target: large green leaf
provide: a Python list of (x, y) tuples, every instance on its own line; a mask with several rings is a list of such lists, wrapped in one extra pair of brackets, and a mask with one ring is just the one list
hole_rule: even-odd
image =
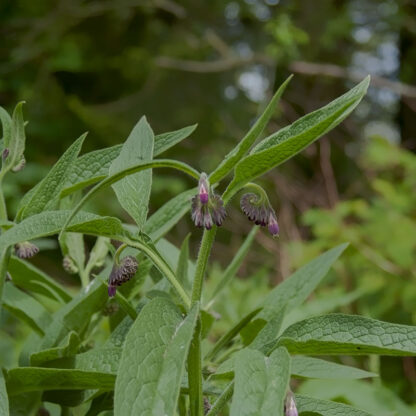
[(7, 392), (5, 383), (2, 371), (0, 371), (0, 416), (9, 416), (9, 405)]
[(71, 369), (42, 368), (40, 367), (21, 367), (9, 370), (6, 375), (6, 381), (7, 391), (9, 395), (14, 395), (26, 392), (34, 391), (53, 390), (80, 390), (89, 389), (112, 390), (114, 386), (115, 376), (107, 373), (93, 372)]
[[(63, 210), (61, 211), (45, 211), (36, 215), (31, 216), (7, 231), (0, 236), (0, 250), (20, 242), (48, 236), (59, 233), (69, 217), (70, 211)], [(99, 235), (116, 238), (124, 233), (121, 223), (117, 218), (111, 217), (104, 217), (84, 212), (79, 212), (73, 219), (67, 229), (67, 231), (77, 232), (94, 235)]]
[(370, 78), (368, 77), (349, 91), (326, 106), (303, 117), (291, 125), (281, 130), (260, 142), (251, 152), (251, 153), (240, 161), (235, 168), (235, 175), (224, 196), (226, 201), (243, 185), (268, 171), (294, 156), (314, 141), (332, 129), (347, 117), (359, 103), (365, 94), (368, 87)]
[(18, 214), (18, 218), (21, 220), (49, 209), (54, 209), (61, 192), (74, 163), (81, 149), (86, 134), (84, 134), (73, 143), (51, 169), (45, 178), (38, 185), (36, 189), (26, 201), (26, 205), (22, 207)]
[(8, 147), (5, 145), (9, 145), (12, 133), (12, 119), (9, 114), (4, 108), (0, 106), (0, 120), (2, 127), (2, 132), (3, 148)]
[(339, 314), (331, 314), (326, 316), (315, 317), (296, 323), (285, 330), (278, 341), (277, 345), (285, 345), (291, 353), (317, 355), (340, 354), (358, 355), (367, 354), (374, 354), (400, 356), (416, 356), (416, 327), (385, 322), (359, 316)]
[[(128, 176), (148, 169), (159, 168), (171, 168), (179, 170), (191, 176), (196, 179), (199, 179), (200, 173), (188, 165), (184, 163), (173, 160), (165, 159), (162, 159), (149, 162), (140, 163), (134, 166), (126, 168), (106, 178), (91, 189), (76, 206), (69, 217), (67, 222), (69, 223), (73, 217), (82, 207), (86, 202), (92, 198), (95, 194), (109, 186), (110, 186)], [(66, 223), (64, 228), (65, 230), (67, 225)]]
[[(108, 174), (109, 168), (112, 163), (119, 155), (123, 146), (122, 144), (98, 150), (85, 154), (78, 158), (73, 167), (61, 195), (64, 196), (104, 179)], [(154, 149), (153, 154), (157, 156), (187, 137), (197, 128), (196, 124), (178, 130), (157, 135), (155, 137)]]
[(357, 379), (373, 377), (377, 377), (377, 374), (365, 371), (358, 368), (347, 366), (324, 360), (310, 357), (300, 356), (294, 356), (292, 359), (292, 364), (291, 371), (292, 375), (302, 378), (311, 378), (334, 379)]
[(257, 120), (243, 139), (239, 142), (237, 146), (231, 150), (220, 164), (210, 176), (210, 180), (212, 184), (216, 183), (226, 176), (234, 167), (239, 161), (248, 151), (262, 132), (272, 116), (281, 97), (293, 75), (291, 75), (279, 88), (274, 95), (262, 114)]
[(12, 278), (13, 283), (22, 289), (46, 296), (47, 297), (65, 303), (71, 300), (72, 298), (64, 288), (35, 266), (25, 261), (15, 257), (11, 257), (8, 267), (8, 271)]
[[(123, 179), (112, 185), (120, 204), (130, 215), (134, 219), (140, 230), (142, 229), (147, 217), (152, 181), (152, 172), (150, 169), (145, 171), (136, 173), (125, 177)], [(123, 146), (119, 155), (112, 163), (109, 169), (109, 176), (113, 175), (128, 167), (136, 165), (139, 163), (148, 162), (153, 159), (154, 134), (145, 117), (142, 117), (133, 129)]]
[(300, 414), (308, 412), (325, 416), (372, 416), (371, 414), (365, 411), (343, 404), (330, 401), (322, 400), (300, 395), (296, 395), (295, 398), (298, 411)]
[(235, 384), (233, 397), (230, 412), (230, 416), (269, 416), (273, 414), (283, 415), (284, 401), (289, 382), (290, 372), (290, 357), (285, 348), (276, 349), (269, 357), (264, 356), (261, 352), (247, 348), (238, 353), (235, 364)]
[(40, 302), (28, 294), (23, 292), (17, 288), (10, 282), (6, 282), (4, 286), (3, 301), (3, 307), (30, 326), (34, 330), (42, 336), (51, 322), (50, 314)]
[(191, 341), (198, 312), (198, 305), (194, 306), (187, 317), (183, 319), (181, 313), (172, 302), (164, 298), (155, 298), (146, 305), (131, 328), (125, 342), (118, 373), (115, 389), (115, 399), (114, 410), (115, 416), (134, 415), (161, 415), (174, 416), (189, 346)]

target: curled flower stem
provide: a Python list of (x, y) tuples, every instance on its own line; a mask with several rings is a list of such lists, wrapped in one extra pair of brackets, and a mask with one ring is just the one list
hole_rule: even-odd
[(146, 254), (155, 265), (166, 277), (172, 285), (184, 303), (186, 308), (190, 310), (191, 304), (191, 300), (180, 283), (176, 278), (175, 274), (170, 267), (158, 253), (150, 247), (142, 242), (137, 240), (125, 239), (125, 243), (132, 247), (136, 248)]
[(259, 203), (266, 202), (269, 204), (270, 204), (266, 191), (259, 185), (251, 182), (246, 184), (241, 188), (241, 189), (245, 188), (252, 191), (257, 194), (260, 198)]
[(116, 265), (119, 265), (120, 263), (120, 256), (123, 250), (129, 246), (125, 243), (123, 243), (116, 251), (114, 255), (114, 261)]

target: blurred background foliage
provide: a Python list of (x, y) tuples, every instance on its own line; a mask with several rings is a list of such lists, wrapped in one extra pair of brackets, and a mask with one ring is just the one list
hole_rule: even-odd
[[(236, 280), (218, 303), (218, 312), (231, 323), (244, 313), (241, 298), (253, 303), (268, 289), (316, 254), (343, 241), (352, 243), (309, 306), (309, 314), (340, 310), (407, 324), (416, 324), (416, 123), (416, 3), (412, 0), (321, 0), (317, 1), (281, 0), (88, 0), (4, 0), (0, 2), (0, 105), (11, 111), (17, 101), (26, 100), (25, 115), (27, 121), (27, 167), (7, 184), (5, 191), (12, 213), (24, 193), (39, 180), (63, 151), (85, 131), (89, 131), (84, 152), (121, 143), (144, 113), (157, 134), (195, 123), (200, 125), (192, 136), (168, 152), (167, 156), (185, 161), (209, 172), (246, 132), (274, 90), (291, 72), (295, 75), (267, 132), (271, 133), (335, 98), (368, 73), (372, 74), (372, 86), (366, 99), (343, 124), (283, 167), (268, 174), (262, 182), (278, 212), (281, 232), (278, 242), (260, 232)], [(324, 398), (336, 398), (357, 405), (365, 394), (372, 395), (367, 404), (381, 400), (384, 405), (371, 409), (379, 415), (414, 414), (406, 404), (416, 403), (416, 367), (414, 359), (383, 358), (379, 361), (353, 361), (367, 368), (381, 370), (381, 379), (375, 383), (357, 382), (331, 390), (320, 381), (304, 383), (304, 392), (320, 390)], [(220, 232), (213, 256), (218, 262), (211, 272), (213, 283), (251, 228), (234, 201), (224, 228), (233, 233)], [(186, 178), (159, 171), (155, 174), (151, 211), (181, 191), (193, 185)], [(34, 262), (70, 286), (78, 284), (60, 268), (60, 254), (52, 240)], [(8, 339), (22, 339), (27, 331), (7, 316), (7, 331), (2, 331), (1, 356), (5, 364), (14, 360)], [(130, 221), (109, 190), (96, 199), (91, 209), (103, 214), (112, 213)], [(178, 245), (193, 228), (187, 219), (173, 230), (168, 239)], [(192, 233), (192, 254), (197, 252), (199, 232)], [(384, 393), (385, 385), (395, 393)]]

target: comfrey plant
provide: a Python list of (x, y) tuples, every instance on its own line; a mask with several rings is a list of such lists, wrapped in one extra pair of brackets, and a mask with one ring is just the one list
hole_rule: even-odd
[[(173, 415), (290, 416), (305, 414), (366, 416), (371, 413), (342, 404), (296, 394), (297, 379), (312, 378), (343, 379), (373, 377), (373, 373), (311, 356), (380, 354), (401, 356), (416, 355), (416, 327), (383, 322), (360, 316), (337, 314), (301, 317), (293, 314), (315, 289), (345, 248), (345, 244), (334, 248), (307, 264), (274, 289), (217, 340), (211, 334), (216, 298), (234, 276), (260, 227), (266, 227), (274, 237), (279, 234), (278, 217), (263, 188), (255, 181), (265, 173), (289, 159), (337, 125), (353, 111), (365, 94), (369, 82), (367, 78), (341, 97), (255, 144), (261, 135), (289, 81), (283, 84), (247, 134), (212, 173), (205, 174), (182, 162), (156, 157), (191, 134), (195, 126), (155, 136), (144, 116), (137, 124), (124, 144), (79, 155), (85, 135), (76, 140), (41, 181), (21, 199), (14, 220), (9, 219), (3, 195), (0, 191), (0, 266), (2, 307), (32, 329), (21, 350), (18, 367), (14, 362), (6, 363), (0, 378), (0, 415), (32, 415), (47, 411), (57, 416), (60, 404), (64, 415)], [(227, 206), (239, 195), (242, 212), (255, 224), (210, 297), (203, 289), (208, 261), (218, 227), (232, 219), (226, 215)], [(0, 110), (3, 134), (0, 184), (9, 173), (24, 167), (25, 125), (20, 102), (11, 117), (4, 109)], [(26, 260), (39, 251), (33, 241), (57, 234), (65, 270), (79, 276), (82, 289), (75, 294)], [(172, 168), (195, 179), (195, 187), (173, 198), (147, 219), (153, 172), (158, 168)], [(188, 238), (179, 249), (162, 238), (189, 210), (196, 226), (202, 228), (202, 238), (196, 262), (189, 258)], [(136, 224), (124, 224), (117, 218), (99, 216), (85, 210), (87, 202), (106, 187), (112, 187), (119, 202)], [(90, 253), (85, 252), (84, 234), (97, 237)]]

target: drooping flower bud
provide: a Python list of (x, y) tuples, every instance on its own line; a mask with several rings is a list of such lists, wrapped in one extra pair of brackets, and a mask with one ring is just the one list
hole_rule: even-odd
[(203, 403), (204, 415), (208, 414), (208, 413), (211, 409), (212, 407), (207, 397), (204, 397), (203, 399)]
[(197, 227), (203, 227), (209, 230), (214, 225), (221, 226), (226, 216), (226, 211), (224, 207), (224, 204), (220, 196), (213, 193), (210, 189), (206, 173), (202, 173), (199, 183), (199, 190), (198, 195), (196, 195), (192, 198), (191, 215), (193, 221)]
[(114, 265), (110, 274), (108, 282), (108, 295), (111, 297), (115, 296), (117, 287), (128, 281), (136, 274), (138, 267), (138, 263), (135, 257), (131, 256), (126, 256), (121, 260), (119, 265), (115, 264)]
[(74, 274), (78, 273), (79, 270), (74, 261), (69, 255), (65, 255), (62, 262), (62, 265), (65, 271), (70, 274)]
[(242, 210), (249, 220), (254, 222), (255, 224), (263, 227), (267, 226), (270, 233), (275, 238), (279, 233), (279, 228), (276, 215), (267, 198), (268, 197), (262, 198), (258, 195), (254, 193), (247, 193), (242, 196), (240, 200), (240, 206)]
[(285, 409), (285, 416), (298, 416), (298, 412), (295, 401), (293, 393), (290, 390), (287, 394), (286, 398)]
[(16, 256), (20, 258), (21, 259), (25, 259), (30, 258), (37, 254), (39, 252), (39, 248), (35, 245), (27, 241), (15, 244), (14, 248)]

